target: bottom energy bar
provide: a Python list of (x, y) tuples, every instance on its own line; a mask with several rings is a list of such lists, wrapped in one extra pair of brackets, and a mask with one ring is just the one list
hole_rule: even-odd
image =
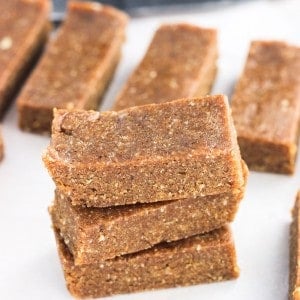
[(163, 288), (192, 285), (203, 283), (215, 282), (237, 278), (239, 274), (239, 269), (236, 262), (236, 256), (235, 249), (230, 229), (226, 226), (204, 235), (199, 235), (178, 241), (169, 243), (162, 243), (150, 249), (94, 264), (75, 266), (72, 255), (57, 230), (55, 232), (59, 255), (61, 260), (67, 286), (70, 292), (74, 297), (85, 298), (91, 298), (102, 297), (117, 294), (126, 293)]

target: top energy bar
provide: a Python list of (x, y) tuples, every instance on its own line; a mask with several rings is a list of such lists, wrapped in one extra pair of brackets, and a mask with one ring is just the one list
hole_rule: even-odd
[(81, 2), (73, 1), (68, 3), (68, 10), (66, 20), (51, 41), (39, 63), (18, 98), (19, 124), (22, 129), (39, 133), (50, 132), (53, 115), (53, 108), (97, 109), (99, 103), (106, 87), (111, 79), (121, 54), (121, 47), (125, 38), (125, 31), (128, 17), (123, 13), (112, 7), (93, 2)]
[(116, 112), (72, 111), (60, 110), (56, 111), (53, 126), (51, 143), (44, 155), (44, 162), (59, 189), (72, 199), (72, 204), (100, 207), (129, 204), (140, 202), (153, 202), (219, 194), (223, 192), (239, 193), (244, 183), (242, 164), (235, 131), (226, 97), (222, 95), (205, 97), (201, 99), (186, 99), (160, 104), (155, 104), (135, 107)]
[(139, 65), (130, 77), (118, 96), (112, 110), (120, 110), (129, 107), (154, 103), (161, 103), (173, 100), (184, 98), (204, 96), (209, 94), (216, 74), (217, 68), (216, 62), (218, 54), (217, 45), (217, 31), (213, 29), (208, 29), (186, 24), (174, 24), (170, 25), (163, 25), (157, 30), (145, 56)]

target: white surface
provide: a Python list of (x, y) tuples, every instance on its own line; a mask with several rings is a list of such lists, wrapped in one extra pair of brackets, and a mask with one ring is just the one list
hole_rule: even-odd
[[(65, 288), (62, 272), (59, 264), (47, 209), (52, 199), (54, 187), (41, 161), (41, 153), (48, 143), (48, 138), (21, 132), (17, 129), (15, 108), (14, 106), (3, 121), (3, 131), (6, 147), (6, 158), (0, 166), (0, 234), (0, 299), (60, 300), (71, 298)], [(300, 180), (299, 163), (296, 175), (292, 177), (267, 174), (251, 173), (246, 195), (233, 226), (241, 274), (239, 280), (215, 284), (165, 290), (132, 295), (119, 296), (114, 299), (210, 299), (276, 300), (287, 299), (288, 279), (288, 228), (290, 220), (290, 212)], [(296, 1), (254, 1), (231, 6), (220, 5), (220, 9), (170, 17), (140, 18), (131, 21), (123, 58), (114, 81), (107, 95), (104, 108), (108, 109), (118, 90), (139, 61), (150, 40), (154, 30), (161, 22), (174, 21), (186, 21), (205, 26), (217, 27), (220, 31), (220, 68), (214, 92), (230, 94), (235, 81), (243, 66), (250, 39), (268, 38), (281, 39), (300, 45), (300, 2)]]

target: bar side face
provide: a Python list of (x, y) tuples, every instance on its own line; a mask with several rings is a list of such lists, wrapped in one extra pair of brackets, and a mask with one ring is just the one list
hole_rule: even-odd
[(50, 132), (53, 115), (53, 108), (67, 108), (96, 109), (107, 86), (113, 75), (121, 54), (121, 47), (124, 41), (127, 18), (123, 13), (103, 5), (88, 3), (71, 2), (69, 8), (65, 22), (58, 31), (48, 46), (46, 51), (18, 98), (19, 118), (19, 124), (22, 129), (38, 132)]
[(257, 41), (252, 43), (250, 49), (247, 61), (242, 75), (236, 87), (232, 100), (232, 109), (233, 117), (241, 146), (242, 156), (251, 169), (281, 173), (291, 174), (294, 170), (299, 134), (300, 110), (300, 48), (290, 46), (282, 42), (262, 42)]
[(256, 139), (254, 140), (248, 138), (240, 137), (239, 136), (238, 140), (240, 148), (243, 158), (247, 163), (249, 169), (257, 171), (269, 172), (287, 174), (293, 174), (295, 170), (295, 163), (297, 151), (297, 146), (298, 141), (292, 144), (283, 144), (268, 142), (261, 140)]
[(213, 29), (207, 29), (185, 24), (175, 24), (171, 25), (163, 25), (157, 30), (149, 47), (143, 59), (136, 69), (130, 77), (118, 96), (113, 107), (114, 110), (120, 110), (129, 107), (154, 103), (160, 103), (182, 98), (186, 97), (203, 96), (209, 93), (216, 73), (217, 47), (217, 32)]
[(300, 262), (299, 257), (299, 251), (300, 229), (299, 224), (300, 202), (300, 193), (298, 192), (292, 214), (293, 219), (290, 228), (290, 266), (289, 289), (289, 300), (300, 300), (300, 271), (299, 266)]
[[(59, 229), (59, 233), (64, 242), (69, 249), (78, 249), (79, 252), (80, 250), (77, 245), (81, 240), (86, 238), (83, 231), (81, 227), (81, 223), (80, 216), (75, 214), (75, 210), (70, 207), (64, 206), (65, 210), (63, 212), (63, 216), (57, 214), (57, 210), (55, 206), (51, 205), (48, 209), (49, 214), (50, 214), (53, 226), (54, 227)], [(59, 199), (61, 200), (60, 206), (64, 205), (63, 199)]]
[(67, 286), (72, 295), (76, 297), (101, 297), (116, 294), (135, 292), (139, 291), (190, 285), (233, 279), (237, 277), (239, 273), (236, 260), (235, 248), (228, 228), (223, 228), (212, 233), (202, 236), (198, 236), (169, 244), (163, 244), (145, 251), (96, 264), (79, 266), (75, 266), (71, 254), (59, 236), (56, 234), (58, 250), (65, 276)]
[(134, 205), (123, 207), (101, 209), (74, 207), (70, 199), (57, 190), (56, 199), (51, 210), (52, 221), (55, 227), (59, 229), (60, 233), (72, 254), (76, 265), (90, 264), (150, 248), (154, 245), (164, 241), (170, 242), (198, 234), (205, 233), (221, 227), (233, 220), (244, 192), (234, 195), (227, 193), (220, 195), (185, 199), (152, 204)]
[(219, 193), (226, 192), (238, 193), (243, 186), (242, 172), (239, 168), (241, 163), (237, 162), (235, 158), (229, 155), (220, 155), (217, 157), (209, 158), (205, 155), (196, 155), (191, 158), (174, 159), (161, 161), (145, 161), (141, 164), (137, 165), (108, 166), (99, 168), (90, 164), (82, 167), (78, 167), (65, 165), (58, 162), (46, 162), (54, 180), (58, 188), (71, 198), (74, 205), (82, 205), (100, 207), (131, 204), (173, 200), (192, 197), (211, 195), (215, 195)]
[(10, 1), (2, 1), (0, 5), (0, 36), (2, 37), (0, 41), (0, 63), (1, 67), (0, 76), (0, 115), (1, 117), (14, 96), (31, 68), (33, 63), (37, 58), (41, 51), (47, 39), (50, 27), (48, 19), (51, 6), (50, 1), (46, 0), (33, 2), (34, 1), (24, 1), (12, 0)]

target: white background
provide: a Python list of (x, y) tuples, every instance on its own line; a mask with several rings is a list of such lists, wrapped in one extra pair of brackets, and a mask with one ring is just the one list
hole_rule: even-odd
[[(47, 207), (52, 202), (54, 186), (41, 161), (41, 153), (48, 143), (49, 138), (22, 132), (16, 127), (17, 119), (15, 107), (11, 108), (3, 122), (3, 132), (6, 149), (5, 159), (0, 165), (0, 299), (46, 299), (71, 299), (64, 285), (64, 280), (58, 259), (53, 235), (51, 231)], [(290, 220), (290, 212), (296, 192), (300, 184), (300, 171), (298, 163), (297, 173), (292, 177), (251, 172), (246, 195), (233, 226), (241, 274), (238, 280), (228, 282), (114, 297), (114, 299), (173, 299), (211, 299), (276, 300), (287, 299), (288, 281), (288, 231)], [(211, 9), (207, 7), (194, 9), (192, 13), (169, 16), (135, 18), (130, 23), (127, 42), (124, 48), (124, 54), (116, 76), (105, 98), (103, 109), (108, 109), (120, 88), (143, 55), (155, 29), (163, 22), (176, 21), (185, 21), (205, 26), (219, 28), (220, 54), (218, 77), (213, 91), (230, 95), (235, 82), (242, 69), (247, 52), (250, 39), (281, 39), (300, 45), (300, 1), (293, 1), (250, 1), (234, 5), (220, 4)]]

